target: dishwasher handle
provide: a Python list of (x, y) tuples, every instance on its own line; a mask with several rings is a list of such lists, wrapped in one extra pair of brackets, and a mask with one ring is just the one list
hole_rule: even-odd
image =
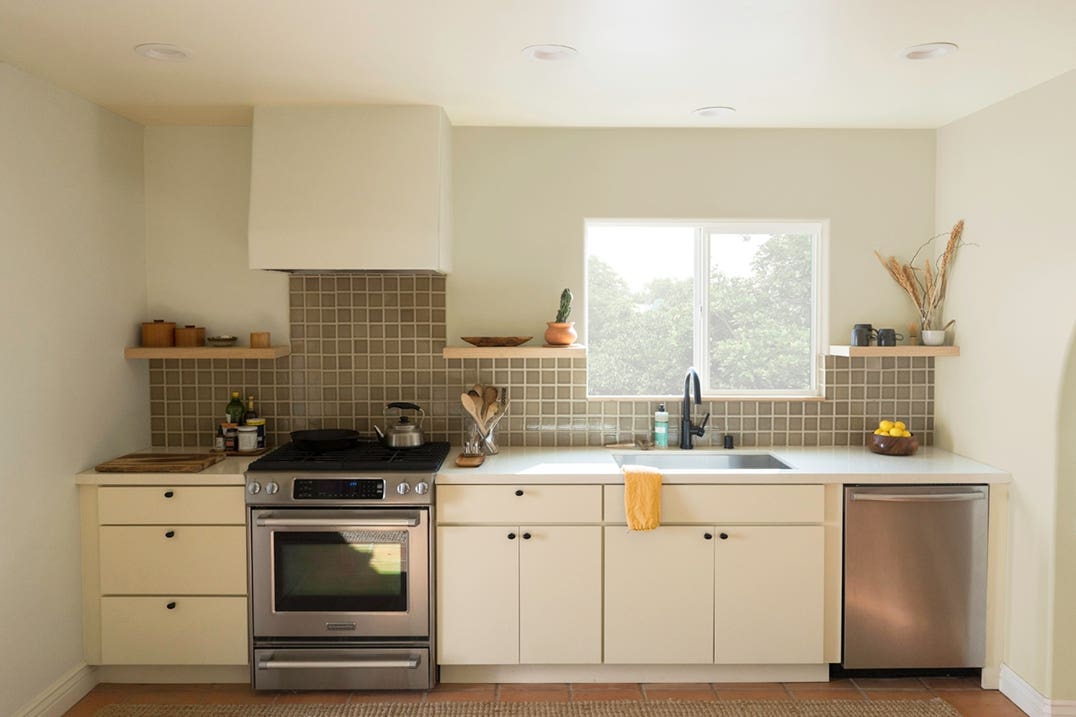
[(960, 502), (982, 500), (986, 499), (986, 494), (979, 491), (972, 492), (940, 493), (860, 493), (854, 492), (850, 495), (852, 500), (858, 502), (910, 502), (921, 503), (944, 502)]

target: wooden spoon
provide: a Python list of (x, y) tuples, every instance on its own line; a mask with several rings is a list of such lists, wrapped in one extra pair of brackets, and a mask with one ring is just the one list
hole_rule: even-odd
[(476, 422), (481, 429), (483, 422), (477, 411), (477, 407), (469, 391), (468, 393), (461, 394), (461, 403), (466, 411)]
[(488, 414), (489, 407), (495, 405), (498, 400), (498, 391), (496, 387), (490, 386), (486, 386), (483, 390), (482, 394), (484, 409), (484, 415)]

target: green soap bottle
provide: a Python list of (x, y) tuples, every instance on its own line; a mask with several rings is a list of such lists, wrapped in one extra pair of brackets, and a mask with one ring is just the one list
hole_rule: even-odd
[(225, 410), (225, 414), (229, 423), (242, 424), (246, 409), (238, 391), (231, 392), (231, 399), (227, 405)]
[(655, 447), (664, 448), (668, 448), (668, 438), (669, 416), (664, 403), (661, 403), (654, 415), (654, 441)]

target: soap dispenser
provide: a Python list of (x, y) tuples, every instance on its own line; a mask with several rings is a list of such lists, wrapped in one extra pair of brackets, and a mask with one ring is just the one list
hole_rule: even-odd
[(668, 448), (668, 436), (669, 416), (664, 403), (661, 403), (654, 415), (654, 442), (656, 448)]

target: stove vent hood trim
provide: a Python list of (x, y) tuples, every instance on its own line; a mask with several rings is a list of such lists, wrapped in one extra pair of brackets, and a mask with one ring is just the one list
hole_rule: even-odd
[(306, 107), (258, 107), (254, 110), (248, 248), (249, 268), (293, 272), (357, 272), (446, 274), (451, 268), (451, 128), (441, 107), (359, 105)]

